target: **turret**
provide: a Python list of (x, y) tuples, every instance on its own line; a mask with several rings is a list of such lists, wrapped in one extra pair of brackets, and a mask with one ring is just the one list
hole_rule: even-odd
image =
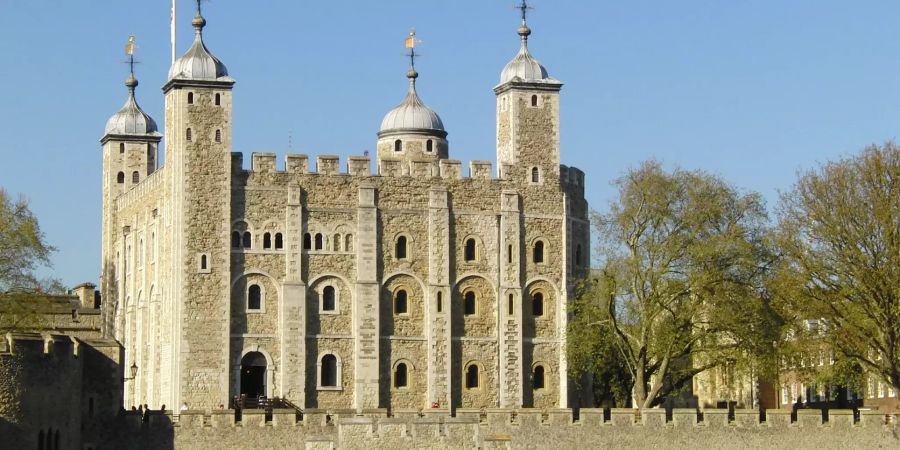
[(549, 76), (547, 70), (531, 54), (528, 47), (528, 39), (532, 32), (527, 23), (526, 11), (530, 8), (524, 0), (521, 5), (522, 21), (518, 33), (520, 37), (520, 49), (517, 55), (506, 65), (501, 74), (500, 84), (494, 88), (497, 99), (497, 158), (498, 174), (501, 178), (518, 179), (530, 184), (543, 184), (547, 181), (559, 182), (560, 149), (559, 144), (559, 96), (563, 83)]
[(416, 88), (416, 82), (419, 76), (415, 68), (416, 46), (415, 32), (411, 32), (406, 45), (410, 50), (410, 67), (407, 73), (409, 84), (408, 94), (401, 104), (386, 114), (383, 120), (378, 135), (377, 154), (379, 162), (385, 159), (402, 160), (406, 172), (411, 161), (434, 161), (448, 158), (449, 151), (446, 131), (440, 117), (419, 98)]

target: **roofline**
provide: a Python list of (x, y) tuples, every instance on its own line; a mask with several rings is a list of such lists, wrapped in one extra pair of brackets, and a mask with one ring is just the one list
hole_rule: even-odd
[(410, 128), (409, 128), (400, 128), (396, 129), (391, 129), (380, 131), (376, 134), (380, 138), (404, 135), (418, 135), (432, 137), (438, 137), (442, 139), (446, 139), (448, 135), (448, 132), (444, 130)]
[(515, 89), (519, 89), (536, 91), (555, 92), (559, 92), (565, 84), (557, 80), (541, 81), (526, 81), (512, 80), (494, 87), (494, 92), (498, 95), (507, 91)]
[(117, 141), (134, 142), (142, 142), (159, 143), (163, 136), (158, 132), (153, 132), (153, 134), (137, 134), (133, 135), (119, 134), (105, 134), (100, 140), (101, 145), (104, 145), (108, 142), (113, 140)]
[(178, 88), (192, 87), (199, 88), (216, 88), (231, 89), (235, 83), (235, 80), (227, 76), (226, 76), (216, 80), (205, 80), (185, 79), (175, 78), (171, 79), (164, 85), (162, 89), (164, 93), (168, 93), (171, 89)]

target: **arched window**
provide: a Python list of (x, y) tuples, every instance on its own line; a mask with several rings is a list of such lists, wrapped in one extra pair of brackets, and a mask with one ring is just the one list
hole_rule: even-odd
[(349, 234), (345, 236), (345, 244), (344, 249), (349, 252), (353, 250), (353, 238), (352, 234)]
[(186, 133), (186, 139), (187, 141), (191, 141), (192, 139), (192, 132), (191, 128), (187, 128)]
[(312, 247), (312, 240), (311, 235), (310, 233), (306, 233), (305, 235), (304, 233), (303, 248), (306, 250), (310, 250)]
[(215, 104), (216, 106), (220, 106), (221, 104), (221, 97), (219, 93), (215, 94)]
[(510, 265), (513, 261), (513, 247), (512, 245), (508, 245), (508, 253), (507, 251), (508, 257), (508, 262)]
[(513, 294), (509, 294), (508, 299), (508, 314), (510, 315), (514, 314), (514, 296)]
[(240, 248), (241, 246), (241, 233), (238, 231), (233, 231), (232, 236), (231, 242), (232, 248)]
[(580, 244), (576, 246), (575, 257), (575, 264), (578, 268), (579, 267), (583, 265), (582, 260), (582, 248)]
[(334, 234), (333, 237), (333, 250), (336, 251), (340, 251), (341, 247), (341, 238), (340, 234)]
[(533, 263), (544, 263), (544, 245), (543, 241), (535, 241), (533, 252)]
[(264, 237), (263, 248), (265, 249), (269, 249), (272, 247), (272, 243), (271, 234), (267, 232), (265, 234), (264, 232)]
[(474, 389), (479, 387), (479, 369), (476, 364), (472, 364), (467, 367), (465, 375), (465, 387), (468, 389)]
[(406, 314), (408, 311), (407, 292), (401, 289), (395, 293), (394, 304), (394, 314)]
[(402, 141), (398, 139), (399, 140), (396, 140), (394, 144), (394, 148), (395, 152), (400, 152), (403, 150), (403, 146)]
[(399, 236), (396, 241), (395, 246), (395, 259), (407, 259), (407, 238), (404, 236)]
[(437, 292), (437, 312), (440, 313), (442, 312), (442, 292)]
[(433, 140), (428, 140), (426, 143), (426, 151), (430, 153), (431, 152), (433, 152)]
[(221, 141), (221, 130), (217, 129), (215, 132), (215, 142), (220, 143)]
[(194, 94), (191, 92), (189, 92), (188, 95), (188, 104), (193, 104), (194, 102)]
[(408, 385), (408, 369), (406, 363), (399, 363), (396, 367), (394, 375), (394, 388), (406, 388)]
[(336, 292), (334, 287), (330, 286), (326, 286), (323, 290), (322, 297), (322, 311), (336, 311), (336, 301), (335, 296)]
[(538, 97), (537, 95), (533, 95), (531, 99), (531, 106), (535, 107), (538, 106)]
[(119, 172), (117, 175), (117, 183), (120, 184), (124, 184), (125, 180), (125, 176), (124, 172)]
[(476, 260), (476, 243), (475, 239), (471, 238), (466, 241), (465, 246), (464, 259), (468, 262), (472, 262)]
[(137, 184), (138, 183), (140, 179), (140, 175), (138, 171), (134, 171), (132, 174), (132, 182), (133, 184)]
[(465, 293), (464, 298), (464, 315), (472, 315), (476, 314), (476, 294), (470, 290), (469, 292)]
[(242, 243), (244, 248), (252, 248), (252, 234), (248, 231), (247, 231), (243, 233), (243, 239)]
[(283, 235), (280, 233), (276, 233), (275, 236), (275, 249), (278, 250), (283, 249)]
[(323, 357), (321, 361), (320, 383), (322, 387), (338, 387), (337, 372), (337, 359), (334, 355), (328, 354)]
[(323, 248), (323, 236), (321, 233), (317, 233), (315, 237), (315, 250), (322, 250)]
[(249, 287), (248, 292), (248, 296), (247, 309), (250, 310), (257, 311), (261, 309), (262, 303), (262, 291), (259, 285), (254, 284)]
[(205, 255), (201, 255), (200, 260), (200, 269), (203, 270), (207, 270), (208, 268), (208, 256), (204, 254)]
[(543, 315), (544, 309), (544, 299), (542, 293), (535, 293), (532, 297), (532, 304), (533, 310), (532, 312), (535, 317), (539, 317)]
[(537, 167), (533, 167), (531, 173), (531, 178), (532, 183), (539, 183), (540, 181), (540, 172), (538, 168)]
[(125, 152), (125, 145), (124, 143), (120, 143), (119, 146), (119, 150), (120, 154), (126, 153)]
[(545, 386), (545, 371), (543, 366), (539, 365), (534, 368), (533, 377), (533, 387), (535, 390), (539, 389), (543, 389)]

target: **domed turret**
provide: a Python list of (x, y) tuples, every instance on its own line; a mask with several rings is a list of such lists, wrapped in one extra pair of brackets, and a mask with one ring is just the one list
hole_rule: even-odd
[(169, 79), (206, 80), (217, 80), (228, 77), (227, 67), (207, 49), (202, 39), (202, 31), (206, 24), (206, 21), (201, 14), (198, 2), (198, 11), (192, 22), (195, 32), (195, 39), (189, 50), (181, 57), (174, 62), (169, 71)]
[(523, 23), (518, 32), (521, 38), (521, 45), (520, 50), (513, 60), (506, 65), (501, 74), (501, 84), (516, 80), (527, 82), (537, 82), (551, 80), (545, 67), (540, 64), (530, 53), (527, 46), (528, 37), (532, 31)]
[(417, 93), (415, 84), (419, 74), (414, 69), (410, 69), (407, 75), (410, 81), (409, 92), (402, 103), (386, 114), (382, 122), (379, 134), (393, 132), (414, 130), (446, 135), (442, 121), (436, 113), (422, 102)]
[(448, 158), (448, 150), (447, 133), (440, 117), (419, 98), (416, 88), (416, 82), (419, 75), (415, 68), (415, 59), (417, 55), (415, 47), (417, 42), (415, 32), (413, 30), (406, 39), (406, 48), (410, 49), (410, 67), (407, 73), (409, 88), (407, 96), (400, 104), (385, 115), (378, 133), (377, 151), (380, 171), (385, 163), (399, 164), (400, 173), (409, 174), (412, 162), (431, 161)]
[(106, 135), (118, 135), (122, 136), (131, 135), (158, 135), (158, 130), (157, 125), (153, 119), (141, 109), (136, 100), (135, 95), (135, 89), (139, 84), (133, 73), (131, 73), (125, 84), (129, 91), (128, 98), (123, 107), (108, 120), (106, 125), (105, 132)]

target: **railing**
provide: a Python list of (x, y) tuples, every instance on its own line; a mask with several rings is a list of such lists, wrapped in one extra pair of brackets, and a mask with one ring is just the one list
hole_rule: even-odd
[(298, 406), (286, 399), (277, 397), (269, 398), (263, 396), (255, 397), (249, 397), (245, 395), (233, 397), (233, 407), (236, 413), (235, 419), (240, 422), (243, 410), (265, 410), (266, 421), (271, 421), (272, 409), (294, 409), (298, 415), (298, 418), (302, 417), (303, 410)]

